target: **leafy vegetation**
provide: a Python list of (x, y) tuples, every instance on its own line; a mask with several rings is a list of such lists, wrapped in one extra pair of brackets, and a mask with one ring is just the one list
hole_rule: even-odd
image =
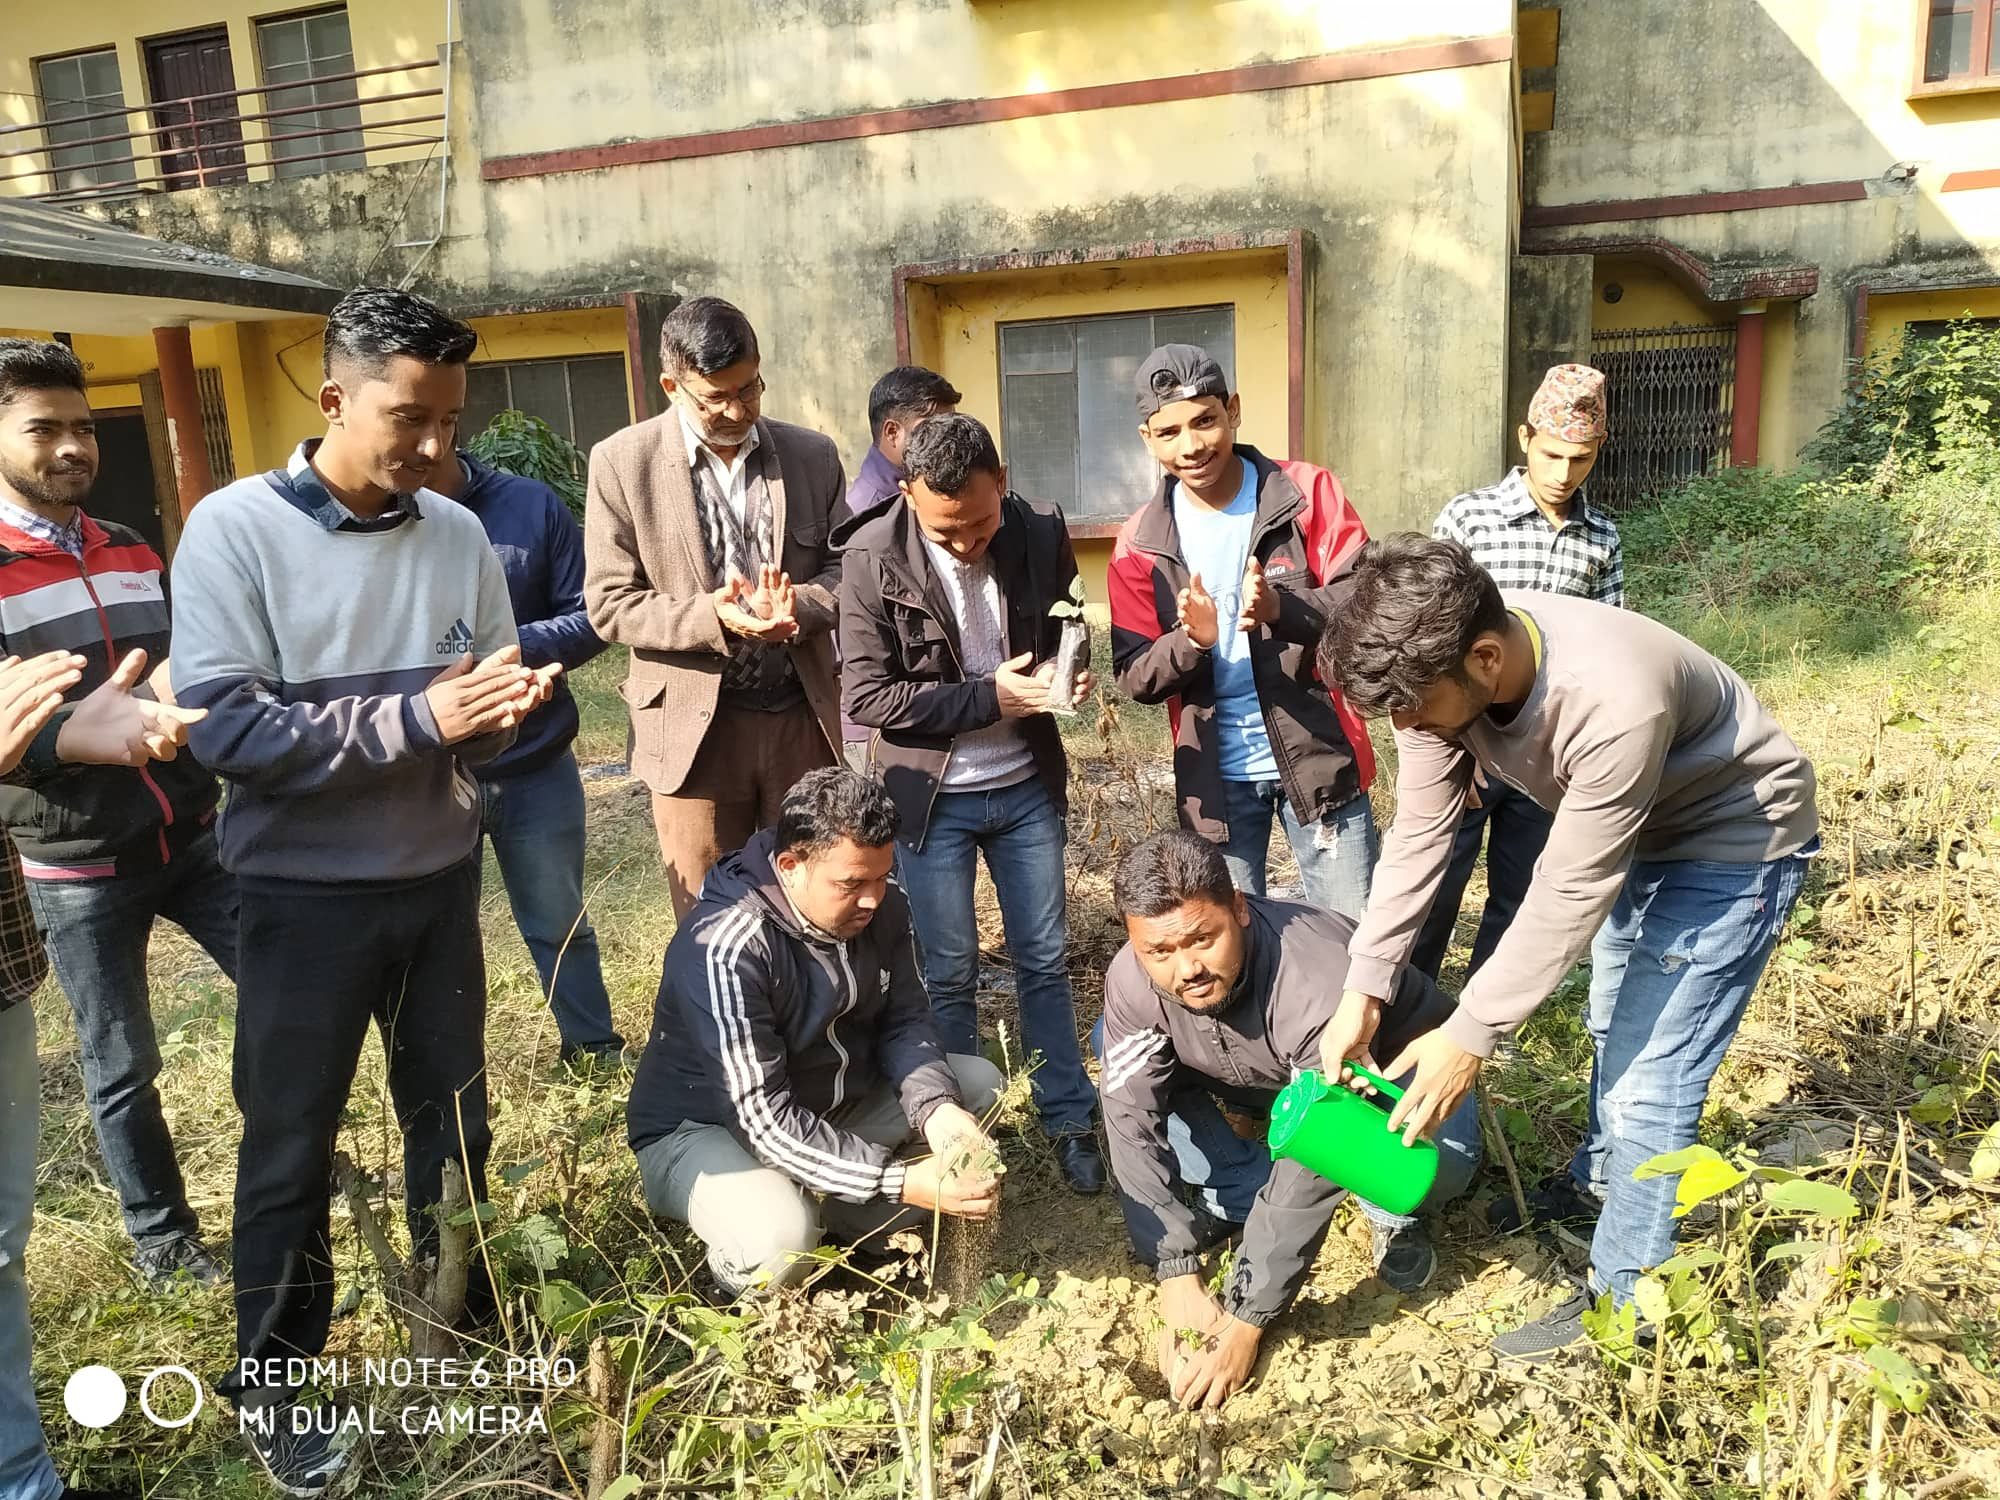
[(557, 490), (579, 521), (583, 520), (586, 498), (587, 461), (580, 448), (541, 419), (514, 409), (498, 412), (484, 429), (463, 446), (481, 462), (513, 474), (540, 480)]

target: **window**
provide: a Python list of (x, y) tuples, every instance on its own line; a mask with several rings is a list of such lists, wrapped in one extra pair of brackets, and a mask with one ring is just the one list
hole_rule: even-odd
[(132, 181), (130, 158), (137, 148), (128, 140), (116, 139), (89, 144), (95, 137), (122, 137), (129, 127), (121, 114), (94, 119), (80, 118), (125, 106), (116, 55), (112, 49), (41, 61), (38, 71), (50, 165), (57, 193), (113, 187)]
[(1151, 495), (1159, 473), (1138, 434), (1133, 385), (1138, 366), (1157, 345), (1175, 342), (1200, 344), (1220, 363), (1234, 391), (1234, 307), (1217, 306), (1127, 315), (1003, 324), (1000, 330), (1001, 406), (1004, 451), (1011, 485), (1025, 496), (1058, 502), (1073, 519), (1123, 519)]
[(462, 443), (483, 430), (497, 412), (514, 409), (539, 418), (587, 453), (593, 445), (631, 422), (624, 357), (612, 355), (528, 362), (469, 365), (467, 405), (458, 434)]
[(1964, 316), (1955, 319), (1913, 320), (1903, 324), (1903, 337), (1908, 340), (1935, 341), (1944, 337), (1955, 328), (1964, 327), (1985, 330), (2000, 329), (2000, 317), (1982, 317)]
[(341, 8), (259, 22), (257, 30), (267, 114), (296, 109), (265, 121), (271, 161), (278, 177), (293, 177), (364, 168), (366, 164), (356, 88), (355, 67), (346, 10)]
[(2000, 87), (2000, 28), (1993, 23), (2000, 0), (1920, 0), (1920, 60), (1918, 92), (1974, 87)]

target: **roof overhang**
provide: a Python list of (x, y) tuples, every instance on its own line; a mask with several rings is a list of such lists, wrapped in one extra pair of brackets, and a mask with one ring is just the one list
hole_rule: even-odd
[(0, 326), (113, 335), (141, 334), (154, 327), (326, 314), (338, 300), (341, 291), (316, 280), (121, 229), (69, 212), (26, 201), (0, 199)]

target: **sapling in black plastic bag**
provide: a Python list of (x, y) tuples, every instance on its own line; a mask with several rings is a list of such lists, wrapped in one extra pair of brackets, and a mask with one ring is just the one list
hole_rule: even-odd
[(1054, 673), (1049, 692), (1049, 708), (1051, 712), (1067, 715), (1075, 714), (1079, 678), (1087, 668), (1090, 657), (1089, 627), (1084, 615), (1085, 590), (1080, 576), (1072, 580), (1069, 597), (1055, 602), (1048, 608), (1050, 617), (1061, 621), (1061, 633), (1054, 659)]

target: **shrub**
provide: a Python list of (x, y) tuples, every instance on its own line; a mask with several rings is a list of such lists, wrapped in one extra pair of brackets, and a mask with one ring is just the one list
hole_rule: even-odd
[(466, 450), (482, 462), (509, 473), (542, 481), (557, 491), (580, 522), (584, 518), (587, 464), (579, 447), (540, 419), (514, 409), (497, 413), (484, 430), (465, 444)]
[(1895, 347), (1856, 365), (1844, 401), (1803, 452), (1807, 461), (1834, 473), (1853, 474), (1938, 464), (1963, 451), (1992, 451), (2000, 442), (2000, 328), (1955, 322), (1936, 340), (1903, 336)]

